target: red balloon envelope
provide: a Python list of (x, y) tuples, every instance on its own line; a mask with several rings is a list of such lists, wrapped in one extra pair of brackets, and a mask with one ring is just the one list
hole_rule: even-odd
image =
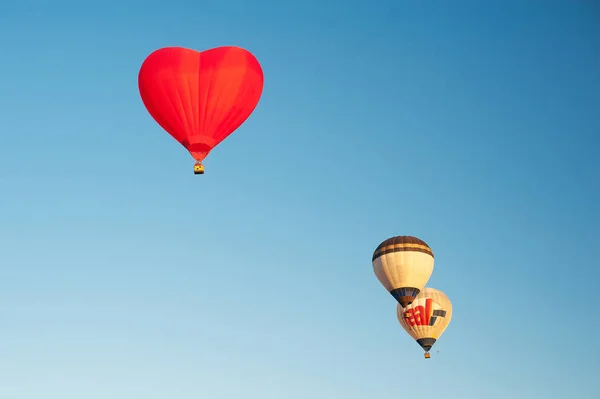
[(262, 69), (257, 59), (248, 51), (238, 47), (225, 46), (211, 49), (201, 52), (179, 47), (168, 47), (157, 50), (149, 55), (142, 64), (138, 79), (139, 90), (143, 103), (156, 122), (189, 151), (199, 165), (212, 149), (239, 127), (250, 115), (257, 105), (262, 93), (264, 79)]

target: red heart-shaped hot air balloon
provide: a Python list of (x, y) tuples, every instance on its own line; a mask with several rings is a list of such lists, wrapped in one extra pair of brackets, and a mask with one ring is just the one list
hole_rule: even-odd
[(264, 79), (262, 69), (257, 59), (248, 51), (238, 47), (226, 46), (210, 49), (202, 52), (180, 47), (168, 47), (157, 50), (149, 55), (142, 64), (138, 79), (139, 90), (143, 102), (148, 111), (158, 124), (186, 148), (197, 162), (194, 169), (196, 174), (203, 174), (203, 167), (201, 163), (211, 150), (240, 126), (250, 115), (257, 105), (262, 93)]

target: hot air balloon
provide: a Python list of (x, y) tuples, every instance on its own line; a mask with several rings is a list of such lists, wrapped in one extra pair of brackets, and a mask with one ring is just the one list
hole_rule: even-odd
[(204, 174), (202, 162), (209, 153), (215, 147), (240, 126), (250, 115), (257, 105), (262, 93), (264, 79), (262, 69), (257, 59), (248, 51), (239, 47), (223, 46), (200, 52), (182, 47), (167, 47), (154, 51), (144, 61), (139, 71), (138, 84), (141, 97), (147, 110), (160, 126), (189, 151), (195, 161), (194, 174)]
[(411, 303), (427, 283), (432, 273), (434, 265), (434, 258), (432, 250), (423, 240), (410, 236), (398, 236), (387, 239), (378, 246), (373, 255), (372, 262), (375, 273), (380, 282), (400, 304), (404, 307)]
[(452, 317), (452, 306), (451, 302), (445, 294), (437, 289), (427, 287), (422, 290), (413, 303), (404, 308), (397, 303), (397, 316), (400, 323), (404, 329), (422, 347), (425, 352), (425, 358), (430, 358), (429, 350), (441, 336), (448, 326)]

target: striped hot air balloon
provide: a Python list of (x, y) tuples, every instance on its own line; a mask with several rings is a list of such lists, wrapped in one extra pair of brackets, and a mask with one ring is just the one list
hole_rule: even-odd
[(397, 236), (385, 240), (378, 246), (373, 255), (372, 262), (375, 274), (380, 282), (403, 308), (410, 304), (425, 286), (433, 272), (434, 264), (434, 256), (432, 250), (424, 241), (412, 236)]

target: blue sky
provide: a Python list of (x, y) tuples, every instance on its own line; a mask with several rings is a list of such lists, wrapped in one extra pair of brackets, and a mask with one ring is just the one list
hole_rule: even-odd
[[(600, 238), (600, 138), (600, 7), (592, 1), (458, 1), (303, 2), (171, 1), (38, 2), (7, 0), (0, 7), (0, 127), (0, 399), (161, 399), (165, 398), (356, 399), (408, 396), (455, 398), (594, 398), (600, 389), (599, 341), (597, 244)], [(145, 57), (156, 48), (174, 45), (201, 49), (235, 44), (253, 51), (263, 66), (266, 84), (260, 104), (247, 122), (208, 156), (205, 176), (192, 175), (193, 158), (152, 120), (139, 98), (136, 75)], [(396, 321), (394, 300), (375, 279), (370, 260), (374, 248), (389, 236), (406, 234), (425, 239), (437, 257), (429, 286), (443, 290), (454, 303), (454, 318), (428, 360)]]

